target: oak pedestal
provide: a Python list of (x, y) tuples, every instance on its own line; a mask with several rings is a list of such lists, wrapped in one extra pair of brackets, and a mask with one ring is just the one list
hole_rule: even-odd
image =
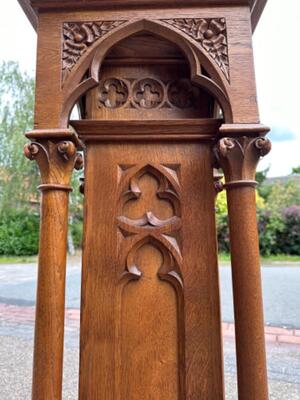
[(85, 165), (82, 189), (84, 196), (80, 350), (79, 400), (176, 400), (224, 400), (222, 340), (215, 215), (215, 198), (220, 187), (213, 168), (223, 168), (227, 193), (230, 230), (238, 371), (239, 400), (268, 400), (265, 354), (263, 313), (255, 201), (255, 169), (260, 157), (270, 151), (270, 142), (264, 137), (268, 129), (259, 123), (255, 89), (251, 35), (266, 1), (174, 1), (83, 1), (21, 0), (22, 5), (34, 25), (38, 25), (38, 52), (35, 118), (35, 129), (26, 135), (32, 141), (25, 149), (26, 156), (38, 162), (42, 176), (41, 227), (32, 400), (61, 400), (68, 198), (72, 169), (83, 167), (82, 151)]

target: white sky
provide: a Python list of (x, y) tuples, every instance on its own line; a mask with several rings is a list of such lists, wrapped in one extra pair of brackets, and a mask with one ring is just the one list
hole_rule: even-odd
[[(268, 0), (268, 3), (254, 35), (254, 51), (258, 96), (261, 120), (265, 124), (271, 126), (273, 130), (269, 136), (273, 143), (273, 151), (260, 163), (260, 169), (270, 166), (269, 176), (276, 176), (289, 174), (293, 166), (300, 166), (300, 138), (299, 115), (300, 72), (299, 68), (300, 62), (300, 45), (298, 41), (300, 21), (300, 0)], [(1, 0), (0, 5), (1, 22), (0, 27), (0, 60), (17, 60), (23, 69), (34, 75), (36, 54), (36, 35), (16, 0), (5, 1)]]

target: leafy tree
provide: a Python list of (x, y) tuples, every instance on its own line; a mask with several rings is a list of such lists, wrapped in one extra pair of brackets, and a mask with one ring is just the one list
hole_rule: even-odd
[[(38, 208), (33, 209), (29, 207), (33, 203), (38, 204), (40, 195), (37, 190), (40, 180), (37, 164), (26, 159), (23, 154), (23, 147), (28, 141), (23, 133), (33, 128), (34, 88), (34, 79), (20, 70), (18, 63), (10, 61), (0, 63), (0, 218), (3, 222), (0, 228), (0, 254), (31, 254), (37, 251), (38, 241), (38, 227), (37, 218)], [(81, 244), (82, 218), (82, 197), (78, 190), (78, 174), (74, 174), (72, 180), (73, 192), (70, 197), (70, 211), (69, 250), (74, 242), (75, 247)], [(22, 239), (22, 235), (26, 236), (28, 240)]]
[(270, 193), (268, 197), (266, 202), (266, 206), (270, 211), (275, 212), (281, 212), (285, 208), (289, 207), (293, 205), (300, 205), (300, 186), (298, 182), (291, 178), (284, 183), (279, 182), (273, 183), (275, 184), (270, 185)]
[(21, 72), (18, 63), (10, 61), (0, 64), (0, 212), (29, 204), (29, 200), (37, 200), (36, 188), (38, 181), (38, 170), (35, 163), (31, 163), (23, 156), (23, 147), (27, 140), (24, 135), (25, 131), (32, 129), (33, 123), (34, 83), (34, 79), (25, 73)]
[(299, 166), (292, 168), (292, 174), (300, 174), (300, 164)]
[(265, 170), (256, 172), (256, 180), (260, 186), (267, 178), (267, 175), (269, 171), (270, 167), (266, 168)]
[(265, 170), (257, 172), (256, 175), (256, 180), (258, 183), (257, 190), (259, 194), (262, 198), (266, 200), (268, 197), (270, 193), (271, 188), (270, 185), (268, 185), (264, 184), (267, 178), (267, 175), (269, 171), (270, 167), (269, 167), (265, 169)]
[[(230, 238), (229, 234), (228, 211), (227, 204), (226, 191), (224, 190), (218, 194), (216, 204), (216, 217), (217, 229), (219, 249), (222, 252), (230, 252)], [(264, 199), (260, 195), (257, 190), (256, 195), (256, 201), (259, 212), (260, 212), (264, 209), (265, 205)]]

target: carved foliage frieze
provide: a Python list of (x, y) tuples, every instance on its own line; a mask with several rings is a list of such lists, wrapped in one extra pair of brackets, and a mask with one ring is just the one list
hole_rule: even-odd
[(98, 103), (100, 108), (108, 108), (112, 109), (121, 108), (150, 109), (168, 108), (175, 109), (197, 109), (202, 96), (201, 90), (188, 79), (184, 78), (173, 81), (165, 82), (151, 77), (140, 79), (134, 79), (112, 77), (100, 81), (98, 96)]
[(200, 44), (203, 49), (211, 56), (223, 73), (228, 81), (230, 81), (228, 47), (226, 23), (225, 18), (176, 18), (162, 20), (185, 33)]
[[(150, 243), (160, 251), (163, 257), (163, 263), (157, 275), (162, 279), (170, 281), (176, 286), (183, 287), (183, 282), (181, 272), (181, 264), (182, 260), (181, 251), (181, 215), (179, 165), (158, 165), (146, 164), (144, 165), (123, 165), (119, 166), (120, 170), (119, 197), (117, 224), (120, 234), (120, 241), (119, 239), (120, 250), (121, 278), (134, 279), (139, 279), (141, 275), (139, 268), (135, 261), (137, 250), (147, 243)], [(140, 182), (145, 177), (155, 181), (157, 185), (154, 198), (148, 195), (146, 199), (142, 200), (143, 192), (140, 186)], [(166, 218), (159, 218), (153, 210), (155, 206), (154, 202), (161, 204), (168, 202), (170, 215)], [(140, 213), (142, 209), (142, 215), (137, 218), (133, 218), (130, 214), (137, 205)], [(139, 202), (144, 201), (141, 209)], [(156, 204), (156, 210), (160, 208)]]
[[(218, 66), (222, 71), (228, 81), (230, 80), (229, 68), (228, 49), (226, 22), (225, 18), (176, 18), (172, 19), (165, 19), (161, 20), (185, 33), (198, 43), (213, 59)], [(64, 80), (88, 48), (105, 35), (126, 22), (125, 20), (116, 20), (112, 21), (68, 22), (63, 23), (62, 30), (62, 75)]]
[(63, 32), (62, 39), (62, 65), (63, 81), (66, 77), (76, 64), (80, 58), (87, 50), (91, 46), (99, 39), (125, 22), (126, 21), (105, 21), (83, 22), (65, 22), (62, 28)]

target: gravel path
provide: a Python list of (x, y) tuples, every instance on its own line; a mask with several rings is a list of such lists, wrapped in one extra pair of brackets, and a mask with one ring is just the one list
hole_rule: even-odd
[[(30, 400), (32, 359), (32, 340), (28, 340), (15, 337), (3, 336), (0, 339), (1, 343), (0, 348), (0, 400)], [(275, 370), (270, 372), (270, 400), (300, 400), (300, 374), (295, 375), (297, 367), (300, 373), (300, 350), (299, 346), (289, 347), (277, 345), (269, 349), (268, 354), (271, 370), (275, 365)], [(78, 349), (71, 345), (67, 344), (65, 351), (64, 366), (64, 375), (63, 400), (75, 400), (79, 397), (77, 396), (78, 374)], [(226, 400), (237, 400), (235, 377), (235, 367), (233, 346), (233, 342), (225, 342), (225, 366)], [(287, 364), (280, 370), (279, 366), (283, 356)], [(292, 370), (288, 369), (293, 364)]]

